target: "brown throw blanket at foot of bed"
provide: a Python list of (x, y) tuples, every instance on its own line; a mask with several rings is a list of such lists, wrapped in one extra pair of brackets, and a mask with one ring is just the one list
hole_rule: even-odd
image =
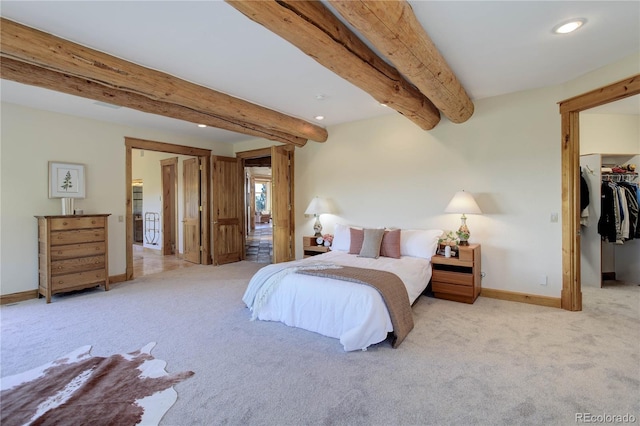
[(371, 269), (347, 266), (343, 266), (338, 269), (310, 270), (298, 270), (296, 273), (323, 277), (347, 281), (371, 286), (377, 290), (381, 295), (388, 309), (393, 327), (393, 332), (392, 347), (397, 348), (414, 326), (410, 302), (406, 288), (401, 279), (396, 275), (390, 272)]

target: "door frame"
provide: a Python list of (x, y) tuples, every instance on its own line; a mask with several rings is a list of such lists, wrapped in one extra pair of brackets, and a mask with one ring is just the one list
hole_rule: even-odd
[(210, 235), (210, 216), (209, 197), (210, 179), (209, 158), (212, 150), (147, 140), (125, 136), (125, 174), (126, 200), (125, 204), (126, 218), (125, 222), (126, 228), (126, 249), (126, 265), (125, 280), (133, 280), (133, 208), (131, 187), (132, 183), (132, 149), (139, 149), (174, 154), (200, 157), (202, 166), (201, 181), (201, 198), (203, 211), (201, 217), (201, 237), (203, 242), (203, 251), (200, 264), (211, 264)]
[(562, 309), (573, 311), (582, 311), (582, 300), (580, 270), (580, 187), (579, 158), (580, 150), (579, 127), (579, 113), (585, 110), (632, 96), (640, 94), (640, 74), (631, 77), (559, 102), (559, 108), (561, 116), (562, 190), (562, 265), (563, 271), (561, 301)]
[[(272, 147), (236, 152), (236, 157), (242, 159), (242, 169), (245, 170), (245, 160), (272, 156)], [(292, 205), (291, 225), (290, 233), (295, 236), (295, 216), (293, 207)], [(248, 223), (249, 218), (247, 208), (247, 202), (243, 203), (245, 223)], [(290, 183), (290, 188), (291, 194), (294, 194), (294, 176), (291, 176)], [(292, 145), (283, 145), (287, 150), (295, 152), (295, 147)], [(291, 244), (291, 250), (295, 255), (295, 237)], [(246, 257), (246, 246), (242, 248), (244, 256)], [(246, 187), (244, 190), (245, 196), (247, 193)], [(272, 198), (271, 202), (273, 207), (274, 199)], [(245, 177), (244, 182), (248, 181)], [(273, 190), (272, 192), (272, 197), (273, 197)]]

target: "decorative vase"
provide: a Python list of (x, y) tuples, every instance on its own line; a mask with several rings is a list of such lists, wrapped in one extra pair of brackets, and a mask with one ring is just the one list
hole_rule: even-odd
[(61, 198), (62, 208), (62, 215), (73, 215), (74, 213), (74, 198), (68, 198), (64, 197), (66, 198)]
[(329, 241), (325, 240), (324, 242), (324, 246), (326, 247), (330, 247), (331, 243)]
[(445, 248), (445, 257), (447, 258), (451, 257), (451, 246), (447, 245)]

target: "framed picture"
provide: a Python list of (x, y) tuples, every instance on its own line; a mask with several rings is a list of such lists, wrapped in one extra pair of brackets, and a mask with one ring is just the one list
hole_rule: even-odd
[(85, 167), (83, 164), (67, 163), (49, 161), (49, 198), (85, 198)]

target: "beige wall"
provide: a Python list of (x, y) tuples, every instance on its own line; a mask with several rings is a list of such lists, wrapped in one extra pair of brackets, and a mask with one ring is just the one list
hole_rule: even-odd
[[(459, 215), (444, 214), (444, 208), (456, 191), (463, 189), (474, 194), (484, 215), (469, 215), (467, 222), (472, 232), (471, 241), (482, 243), (482, 270), (487, 273), (482, 283), (484, 287), (560, 298), (562, 286), (561, 222), (551, 222), (551, 214), (561, 215), (561, 169), (559, 101), (639, 73), (640, 56), (636, 55), (611, 66), (595, 71), (565, 85), (528, 91), (475, 101), (476, 112), (467, 123), (453, 124), (444, 119), (434, 130), (425, 132), (400, 115), (394, 113), (384, 117), (329, 127), (329, 139), (323, 144), (311, 142), (296, 151), (295, 196), (297, 258), (301, 257), (301, 236), (312, 234), (314, 219), (303, 214), (311, 198), (317, 195), (330, 198), (339, 210), (335, 215), (322, 215), (323, 232), (333, 232), (334, 223), (412, 228), (458, 229)], [(258, 140), (235, 146), (236, 151), (261, 147)]]
[(324, 144), (310, 144), (296, 152), (296, 189), (297, 235), (308, 235), (312, 230), (313, 219), (301, 215), (312, 196), (330, 197), (339, 210), (336, 215), (321, 217), (326, 231), (331, 232), (336, 222), (374, 227), (431, 228), (454, 230), (460, 226), (460, 215), (445, 214), (444, 209), (457, 190), (473, 193), (484, 215), (468, 215), (467, 223), (471, 231), (471, 242), (482, 243), (482, 270), (487, 273), (482, 285), (490, 288), (553, 296), (559, 296), (561, 287), (561, 224), (549, 222), (551, 215), (561, 211), (559, 134), (560, 122), (557, 106), (557, 89), (552, 88), (514, 94), (477, 101), (474, 116), (465, 124), (453, 124), (443, 119), (435, 129), (426, 133), (398, 114), (377, 119), (346, 124), (330, 129), (330, 139)]
[(231, 145), (183, 137), (166, 133), (80, 118), (3, 103), (0, 117), (1, 121), (0, 146), (0, 294), (7, 294), (36, 289), (38, 285), (37, 246), (37, 229), (35, 215), (55, 215), (61, 212), (61, 200), (48, 198), (48, 161), (53, 160), (86, 164), (86, 198), (75, 202), (75, 207), (83, 209), (85, 213), (109, 213), (109, 275), (124, 274), (126, 265), (125, 252), (125, 223), (118, 221), (119, 216), (126, 217), (125, 168), (125, 136), (212, 149), (214, 153), (221, 155), (233, 155)]
[[(640, 115), (610, 114), (599, 114), (581, 113), (579, 118), (580, 122), (580, 154), (603, 153), (612, 153), (631, 154), (640, 153)], [(640, 102), (640, 95), (637, 95), (638, 102)]]
[[(482, 269), (487, 273), (483, 287), (559, 297), (561, 288), (561, 224), (549, 221), (551, 214), (561, 212), (560, 132), (559, 101), (638, 73), (640, 56), (635, 56), (561, 86), (540, 89), (476, 101), (476, 113), (467, 123), (453, 124), (444, 119), (433, 131), (425, 132), (403, 117), (394, 113), (380, 118), (329, 127), (329, 140), (323, 144), (311, 142), (296, 151), (295, 168), (296, 253), (301, 257), (301, 237), (312, 232), (313, 218), (302, 215), (309, 201), (315, 194), (331, 198), (339, 209), (337, 214), (321, 218), (326, 231), (331, 232), (336, 222), (373, 226), (458, 229), (460, 217), (443, 213), (445, 206), (456, 191), (464, 189), (475, 196), (484, 214), (480, 216), (470, 215), (468, 220), (472, 241), (483, 244)], [(8, 294), (37, 288), (37, 239), (34, 215), (60, 213), (59, 200), (47, 199), (47, 160), (58, 160), (87, 164), (87, 198), (77, 204), (87, 212), (110, 212), (110, 275), (125, 273), (125, 227), (116, 218), (125, 214), (124, 135), (212, 149), (220, 155), (271, 145), (267, 140), (249, 140), (234, 147), (200, 140), (192, 140), (142, 129), (137, 129), (4, 104), (2, 110), (1, 166), (0, 293)], [(549, 280), (546, 286), (539, 285), (545, 276)]]

